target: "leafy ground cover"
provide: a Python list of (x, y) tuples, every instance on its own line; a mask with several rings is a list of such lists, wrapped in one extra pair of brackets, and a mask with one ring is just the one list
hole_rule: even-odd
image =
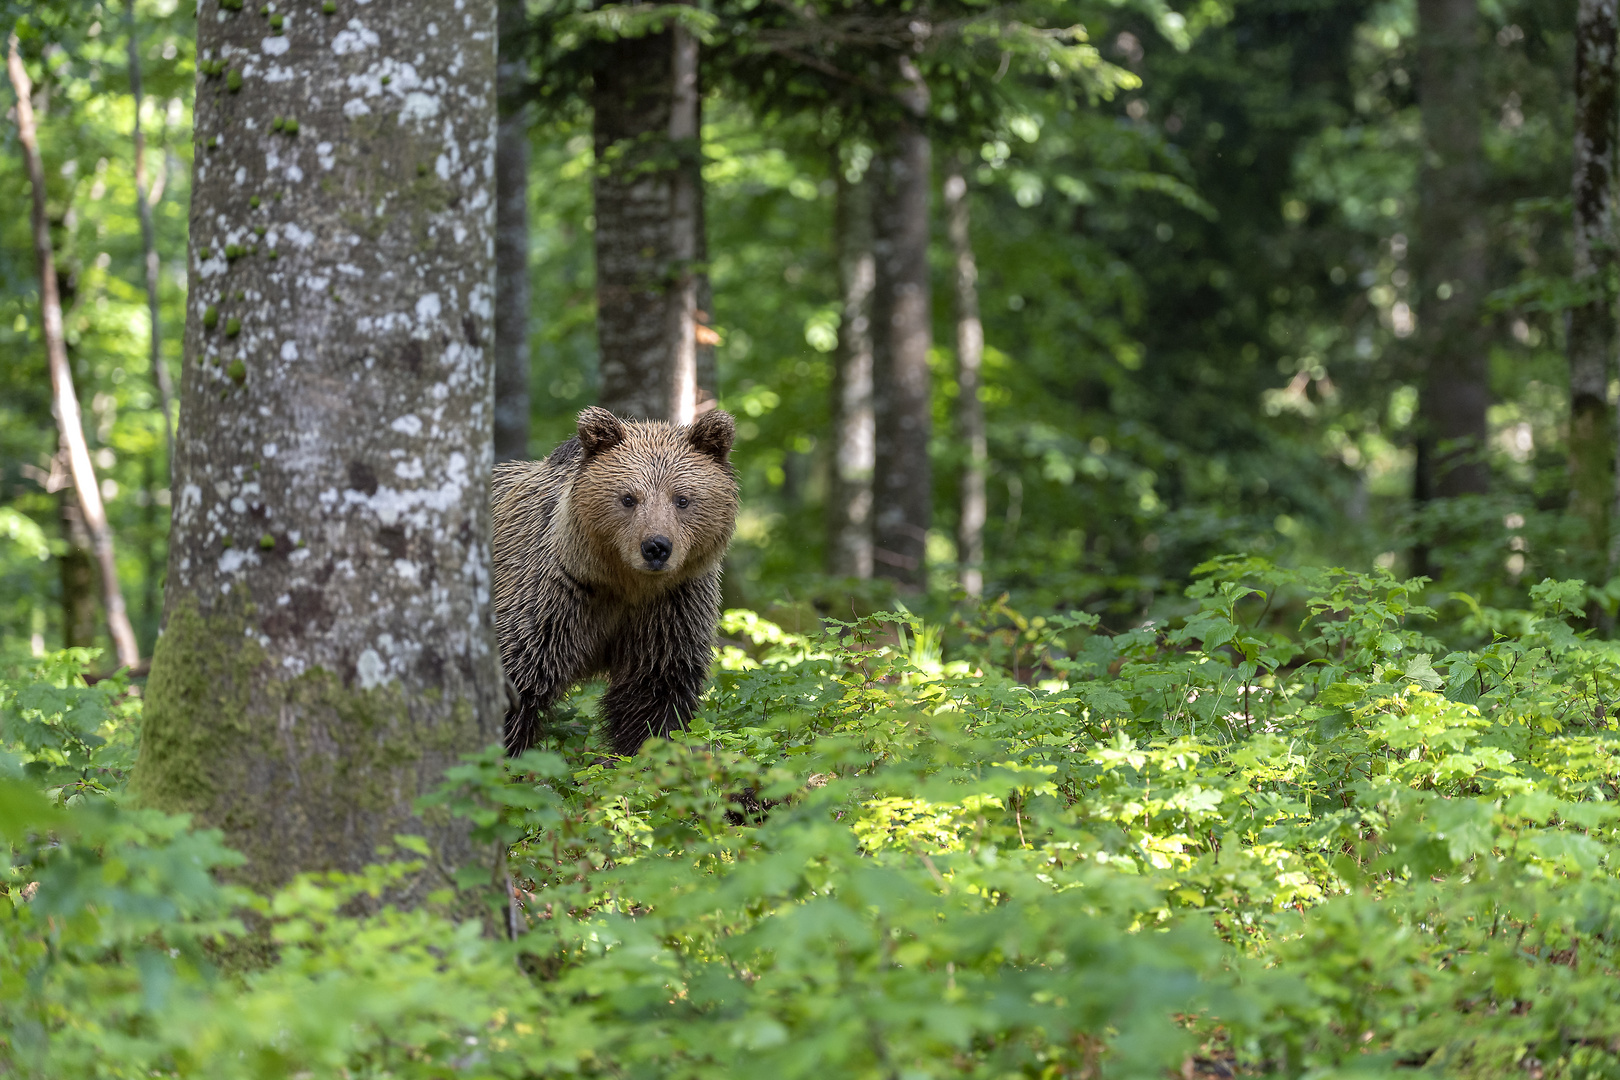
[[(1528, 610), (1498, 610), (1455, 597), (1461, 620), (1434, 621), (1416, 581), (1231, 558), (1202, 566), (1184, 619), (1109, 633), (1083, 613), (1032, 615), (995, 604), (945, 627), (897, 611), (796, 636), (745, 611), (727, 614), (721, 674), (690, 734), (622, 763), (604, 762), (576, 714), (551, 746), (509, 764), (494, 750), (463, 762), (432, 802), (471, 818), (492, 860), (452, 876), (412, 837), (362, 874), (307, 876), (267, 899), (225, 885), (234, 857), (213, 834), (135, 806), (123, 790), (139, 723), (139, 697), (118, 679), (84, 685), (82, 651), (26, 662), (0, 684), (5, 740), (0, 822), (6, 853), (0, 927), (0, 1068), (15, 1076), (382, 1077), (779, 1077), (1372, 1075), (1417, 1069), (1450, 1075), (1605, 1076), (1620, 1074), (1620, 834), (1619, 653), (1570, 629), (1595, 598), (1582, 582), (1542, 582)], [(432, 904), (407, 913), (386, 905), (392, 885), (424, 873), (444, 882)], [(275, 944), (262, 964), (220, 963), (263, 933)]]

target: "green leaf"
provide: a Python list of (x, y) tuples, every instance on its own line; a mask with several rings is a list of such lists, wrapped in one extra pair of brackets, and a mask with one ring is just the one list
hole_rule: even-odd
[(1363, 700), (1369, 688), (1362, 684), (1339, 682), (1326, 687), (1319, 691), (1316, 700), (1319, 704), (1333, 706), (1352, 705)]

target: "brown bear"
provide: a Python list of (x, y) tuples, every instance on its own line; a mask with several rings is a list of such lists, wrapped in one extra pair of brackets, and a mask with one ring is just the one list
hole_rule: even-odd
[(544, 715), (577, 680), (606, 672), (610, 686), (600, 703), (607, 737), (615, 752), (630, 756), (648, 737), (663, 736), (689, 722), (710, 670), (721, 595), (721, 564), (734, 529), (739, 494), (729, 461), (736, 426), (727, 412), (711, 411), (689, 426), (622, 420), (603, 408), (590, 407), (578, 415), (577, 433), (543, 461), (509, 462), (494, 466), (492, 496), (495, 617), (504, 671), (516, 695), (504, 722), (507, 753), (517, 755), (539, 741)]

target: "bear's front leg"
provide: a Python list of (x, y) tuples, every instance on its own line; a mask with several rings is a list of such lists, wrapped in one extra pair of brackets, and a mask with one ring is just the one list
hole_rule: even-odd
[(498, 625), (504, 671), (516, 694), (504, 722), (504, 740), (508, 755), (517, 756), (537, 743), (543, 734), (542, 717), (584, 673), (593, 643), (588, 608), (590, 598), (583, 587), (560, 575), (535, 592), (545, 600), (540, 610), (519, 613), (528, 617), (516, 626), (506, 626)]
[(677, 586), (670, 593), (629, 614), (611, 653), (610, 685), (600, 704), (606, 734), (615, 754), (632, 756), (649, 737), (664, 737), (677, 728), (684, 728), (694, 714), (713, 661), (713, 639), (719, 612), (718, 572)]
[(509, 757), (517, 757), (537, 743), (543, 732), (541, 717), (555, 702), (557, 695), (553, 693), (539, 693), (517, 688), (515, 698), (509, 695), (509, 706), (504, 720), (503, 729), (505, 750)]

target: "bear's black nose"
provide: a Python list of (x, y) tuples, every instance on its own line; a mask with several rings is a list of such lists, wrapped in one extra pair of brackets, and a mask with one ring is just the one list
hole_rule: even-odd
[(654, 569), (661, 569), (669, 557), (673, 549), (672, 543), (666, 536), (658, 535), (643, 541), (641, 545), (641, 552), (648, 566)]

